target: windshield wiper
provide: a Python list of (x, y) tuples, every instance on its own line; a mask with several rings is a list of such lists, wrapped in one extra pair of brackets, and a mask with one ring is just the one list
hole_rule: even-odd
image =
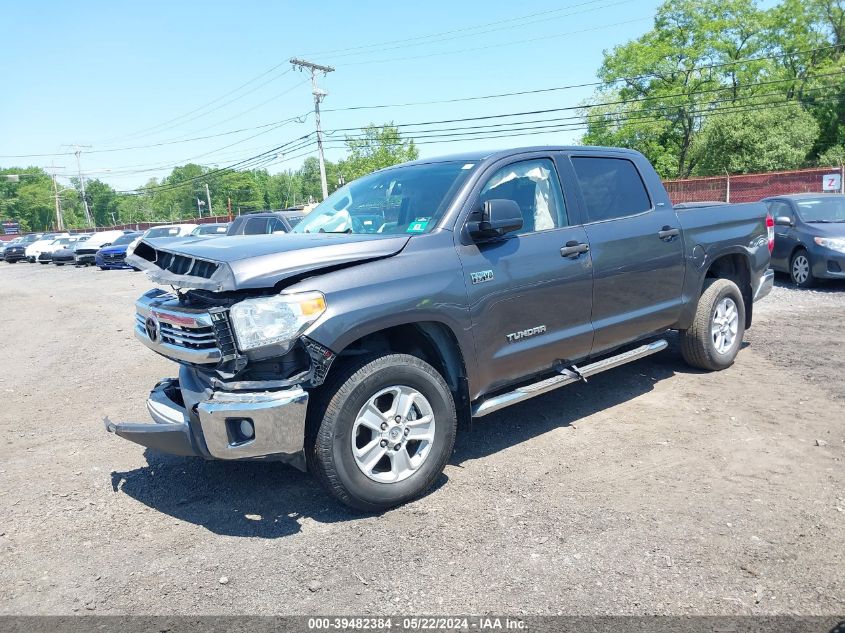
[(805, 220), (805, 222), (810, 223), (841, 223), (845, 222), (845, 220), (831, 220), (821, 219), (817, 219), (815, 220)]
[(348, 229), (340, 230), (335, 230), (327, 231), (324, 229), (320, 229), (320, 233), (344, 234), (351, 234), (353, 229), (349, 228)]

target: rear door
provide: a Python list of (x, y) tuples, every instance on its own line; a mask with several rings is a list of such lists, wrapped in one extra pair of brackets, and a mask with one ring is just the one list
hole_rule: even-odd
[(562, 193), (555, 163), (549, 154), (519, 160), (508, 159), (492, 166), (480, 180), (470, 198), (470, 209), (477, 211), (485, 200), (508, 199), (516, 202), (523, 214), (523, 229), (500, 239), (476, 243), (462, 234), (458, 250), (468, 291), (479, 373), (472, 397), (527, 376), (547, 370), (558, 361), (573, 361), (589, 355), (592, 338), (590, 319), (592, 290), (592, 268), (586, 233), (571, 210), (578, 209)]
[(680, 224), (668, 198), (653, 201), (638, 165), (631, 158), (624, 155), (573, 154), (570, 158), (578, 185), (585, 227), (592, 256), (594, 282), (593, 291), (592, 323), (595, 331), (592, 353), (597, 354), (671, 326), (680, 316), (685, 268)]

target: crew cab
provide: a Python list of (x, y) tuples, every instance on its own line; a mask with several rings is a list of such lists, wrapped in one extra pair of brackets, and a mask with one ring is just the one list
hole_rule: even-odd
[(479, 417), (667, 348), (666, 331), (679, 330), (682, 356), (694, 367), (717, 371), (732, 365), (751, 320), (754, 302), (770, 292), (774, 275), (769, 266), (774, 224), (761, 203), (707, 206), (675, 211), (655, 170), (641, 154), (630, 150), (583, 147), (536, 147), (415, 161), (375, 172), (341, 187), (307, 215), (283, 240), (270, 235), (181, 240), (160, 244), (142, 239), (128, 261), (167, 289), (152, 289), (136, 302), (135, 335), (145, 346), (179, 364), (178, 376), (159, 381), (146, 402), (154, 423), (104, 422), (107, 430), (139, 444), (179, 455), (228, 460), (259, 459), (282, 461), (313, 472), (340, 501), (364, 511), (380, 510), (411, 500), (432, 486), (451, 455), (459, 420)]

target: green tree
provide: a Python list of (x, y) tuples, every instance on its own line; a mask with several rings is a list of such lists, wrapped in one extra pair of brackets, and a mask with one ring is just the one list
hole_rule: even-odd
[(804, 165), (818, 135), (818, 124), (811, 114), (794, 102), (787, 107), (769, 108), (717, 114), (707, 119), (695, 140), (692, 155), (696, 165), (695, 174), (704, 176), (728, 173), (745, 173), (797, 168)]
[[(843, 0), (783, 0), (771, 9), (761, 9), (755, 0), (668, 0), (658, 8), (653, 28), (639, 38), (608, 51), (598, 75), (605, 83), (584, 110), (587, 131), (581, 141), (588, 144), (616, 145), (638, 149), (650, 159), (663, 177), (684, 177), (712, 169), (712, 164), (699, 169), (697, 161), (707, 156), (696, 138), (710, 119), (731, 120), (729, 114), (752, 113), (793, 101), (813, 116), (819, 127), (810, 149), (799, 164), (816, 162), (818, 155), (830, 146), (845, 144), (845, 76), (830, 73), (841, 72), (845, 31)], [(787, 119), (797, 126), (794, 151), (773, 153), (784, 157), (785, 163), (772, 168), (794, 166), (794, 153), (805, 146), (806, 120), (791, 110)], [(737, 164), (749, 164), (747, 156), (736, 160)], [(757, 120), (762, 117), (748, 116), (740, 120)]]
[(765, 46), (757, 27), (763, 17), (751, 0), (669, 0), (658, 8), (653, 28), (640, 38), (619, 46), (607, 53), (598, 74), (605, 84), (596, 97), (596, 101), (612, 105), (585, 108), (588, 130), (583, 139), (586, 144), (608, 144), (639, 149), (649, 157), (663, 176), (680, 177), (689, 175), (695, 165), (690, 153), (694, 136), (700, 127), (702, 113), (710, 109), (727, 106), (749, 92), (742, 87), (763, 72), (760, 63), (734, 63), (759, 52)]
[(345, 141), (349, 152), (348, 156), (338, 164), (338, 169), (346, 182), (350, 181), (377, 170), (411, 160), (417, 159), (419, 155), (418, 149), (412, 139), (407, 140), (402, 137), (398, 129), (391, 122), (380, 126), (372, 124), (362, 128), (360, 136), (347, 137)]
[(89, 208), (96, 226), (109, 226), (115, 223), (115, 221), (120, 222), (119, 211), (119, 201), (114, 189), (109, 185), (99, 180), (95, 179), (86, 182), (86, 194), (89, 200)]

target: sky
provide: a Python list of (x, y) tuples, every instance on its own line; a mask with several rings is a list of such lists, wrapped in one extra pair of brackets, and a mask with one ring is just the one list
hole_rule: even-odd
[[(594, 82), (605, 51), (650, 30), (658, 0), (536, 0), (522, 3), (469, 0), (430, 0), (424, 3), (371, 0), (356, 2), (146, 0), (142, 3), (91, 0), (75, 3), (54, 1), (8, 3), (0, 16), (0, 55), (4, 61), (4, 88), (0, 104), (0, 167), (54, 165), (62, 179), (77, 173), (73, 144), (83, 145), (80, 160), (85, 179), (98, 178), (121, 190), (130, 190), (169, 173), (173, 165), (189, 162), (224, 167), (286, 144), (284, 148), (268, 155), (270, 172), (299, 167), (317, 148), (292, 142), (314, 130), (314, 115), (296, 119), (314, 108), (309, 75), (292, 69), (288, 61), (293, 56), (336, 68), (318, 82), (328, 93), (322, 104), (327, 159), (342, 159), (344, 130), (389, 122), (407, 124), (575, 106), (592, 95), (593, 87), (448, 103), (441, 101)], [(417, 138), (421, 157), (515, 146), (574, 143), (583, 131), (575, 130), (501, 138), (469, 138), (447, 143), (442, 137)], [(446, 128), (474, 123), (440, 124)], [(420, 127), (401, 128), (410, 135)], [(377, 105), (391, 107), (349, 109)]]

